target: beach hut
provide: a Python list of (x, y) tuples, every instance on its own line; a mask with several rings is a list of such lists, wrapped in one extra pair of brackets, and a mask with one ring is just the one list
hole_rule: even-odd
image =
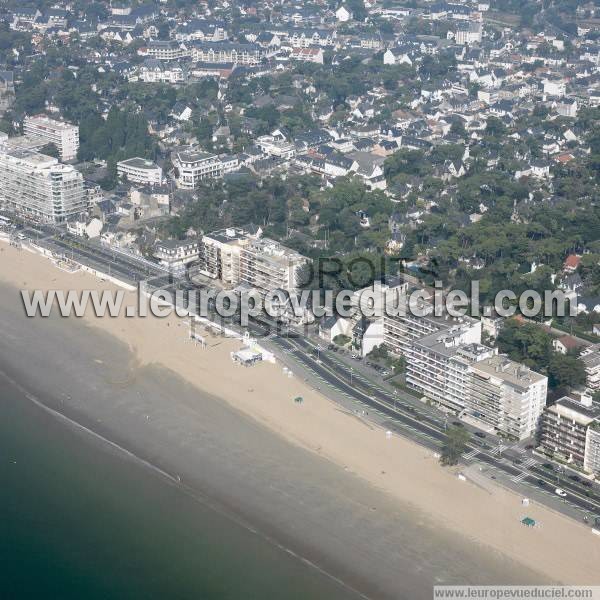
[(533, 519), (529, 517), (526, 517), (522, 519), (521, 523), (527, 527), (533, 527), (536, 525), (536, 521)]

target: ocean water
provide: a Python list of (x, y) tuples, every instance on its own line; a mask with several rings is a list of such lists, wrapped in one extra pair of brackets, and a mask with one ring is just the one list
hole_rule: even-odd
[(0, 597), (8, 599), (42, 598), (79, 599), (190, 599), (199, 600), (246, 599), (339, 599), (356, 597), (336, 582), (223, 515), (193, 499), (154, 473), (103, 447), (84, 433), (75, 431), (30, 402), (10, 381), (0, 376)]

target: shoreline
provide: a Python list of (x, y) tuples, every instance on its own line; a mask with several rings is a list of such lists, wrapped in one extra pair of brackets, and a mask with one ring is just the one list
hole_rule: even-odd
[(296, 553), (293, 549), (280, 543), (277, 538), (262, 529), (257, 529), (241, 515), (225, 508), (222, 504), (211, 500), (196, 489), (184, 483), (175, 476), (167, 472), (159, 466), (140, 456), (88, 426), (43, 402), (6, 373), (0, 369), (0, 377), (5, 379), (18, 390), (38, 409), (45, 412), (49, 417), (58, 420), (65, 426), (87, 437), (92, 443), (96, 443), (106, 450), (114, 451), (122, 458), (135, 464), (150, 472), (203, 506), (215, 512), (231, 521), (248, 532), (254, 534), (280, 550), (292, 556), (320, 574), (355, 596), (364, 600), (370, 600), (370, 597), (324, 569), (307, 557)]
[[(146, 319), (104, 319), (105, 324), (84, 316), (84, 325), (104, 332), (127, 344), (140, 365), (160, 364), (194, 386), (275, 433), (283, 440), (308, 451), (318, 460), (325, 458), (344, 474), (367, 484), (390, 501), (422, 513), (434, 527), (461, 537), (480, 548), (489, 549), (553, 580), (574, 583), (599, 583), (600, 576), (594, 566), (600, 563), (600, 546), (586, 528), (547, 508), (537, 505), (526, 509), (545, 524), (550, 523), (557, 533), (552, 536), (545, 526), (537, 540), (514, 525), (515, 515), (522, 511), (519, 496), (496, 485), (493, 493), (484, 493), (473, 484), (457, 482), (456, 477), (439, 467), (428, 451), (405, 439), (395, 436), (391, 442), (385, 441), (382, 430), (347, 413), (334, 403), (296, 379), (285, 380), (277, 366), (263, 364), (251, 369), (225, 368), (230, 348), (240, 344), (225, 338), (211, 338), (208, 350), (200, 350), (182, 340), (181, 323)], [(42, 290), (50, 287), (95, 288), (112, 287), (84, 273), (68, 274), (43, 264), (42, 257), (5, 248), (3, 254), (14, 259), (13, 270), (0, 268), (0, 278), (14, 287), (33, 287), (26, 282), (33, 279)], [(301, 410), (283, 403), (278, 393), (272, 393), (278, 387), (288, 390), (290, 398), (296, 394), (306, 397)], [(548, 556), (548, 545), (559, 540), (562, 545), (559, 561)], [(167, 353), (155, 348), (158, 339), (170, 348)], [(411, 493), (402, 482), (408, 477), (416, 492)], [(224, 381), (214, 379), (213, 372), (222, 372)], [(498, 527), (490, 526), (489, 519), (497, 519)]]

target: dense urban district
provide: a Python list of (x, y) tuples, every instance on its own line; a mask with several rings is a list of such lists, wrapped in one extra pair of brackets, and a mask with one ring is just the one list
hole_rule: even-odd
[[(451, 2), (416, 0), (281, 1), (273, 0), (169, 0), (157, 2), (40, 0), (31, 3), (6, 0), (0, 12), (0, 188), (5, 230), (14, 238), (25, 220), (54, 236), (63, 247), (116, 252), (197, 284), (222, 289), (250, 286), (265, 293), (278, 289), (294, 296), (303, 287), (353, 291), (355, 316), (289, 317), (287, 326), (309, 325), (324, 347), (361, 362), (400, 390), (512, 442), (532, 439), (540, 453), (591, 478), (600, 474), (600, 4), (575, 0), (467, 0)], [(473, 281), (479, 282), (481, 306), (491, 303), (499, 290), (562, 290), (571, 302), (572, 314), (528, 317), (522, 308), (510, 319), (493, 312), (455, 318), (447, 314), (365, 316), (361, 310), (361, 291), (376, 284), (377, 294), (393, 288), (406, 297), (414, 288), (432, 289), (437, 280), (446, 288), (469, 290)], [(304, 276), (327, 256), (340, 267), (320, 278)], [(445, 448), (447, 462), (455, 461), (465, 442), (456, 432)]]

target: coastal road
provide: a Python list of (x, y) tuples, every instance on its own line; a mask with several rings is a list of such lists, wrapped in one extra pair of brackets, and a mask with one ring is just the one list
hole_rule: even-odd
[[(367, 407), (385, 417), (393, 424), (390, 428), (414, 439), (417, 432), (418, 442), (438, 451), (445, 438), (446, 421), (444, 417), (435, 419), (423, 411), (419, 411), (409, 404), (405, 404), (392, 394), (375, 386), (367, 381), (348, 374), (347, 369), (330, 359), (325, 351), (320, 351), (318, 360), (309, 349), (312, 344), (303, 338), (272, 337), (271, 341), (312, 371), (321, 379), (347, 396), (359, 401)], [(600, 514), (600, 496), (598, 486), (586, 487), (583, 483), (574, 481), (566, 477), (559, 479), (555, 478), (556, 473), (543, 468), (535, 459), (526, 459), (520, 464), (514, 464), (511, 458), (502, 455), (511, 449), (500, 445), (492, 448), (484, 442), (475, 441), (475, 437), (464, 458), (465, 464), (483, 463), (505, 476), (507, 484), (521, 492), (524, 485), (551, 499), (554, 505), (558, 504), (565, 508), (569, 507), (584, 511), (586, 517), (590, 519)], [(560, 487), (568, 493), (566, 498), (559, 498), (554, 492), (555, 487)]]

